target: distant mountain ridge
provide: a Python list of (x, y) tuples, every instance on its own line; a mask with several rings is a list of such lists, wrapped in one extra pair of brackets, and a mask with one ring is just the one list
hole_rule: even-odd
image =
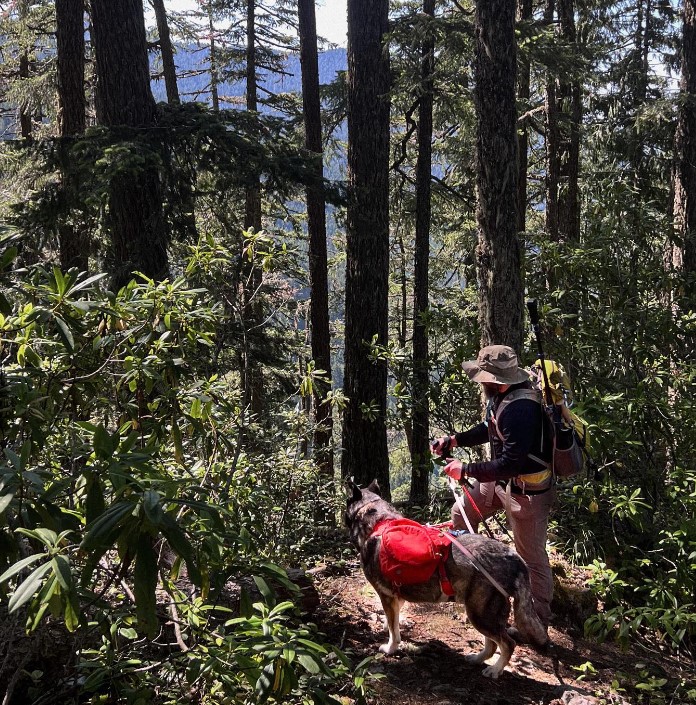
[[(177, 80), (182, 100), (188, 101), (195, 100), (208, 103), (210, 76), (207, 70), (208, 62), (208, 48), (191, 47), (178, 47), (175, 56), (175, 62), (178, 74), (186, 74)], [(301, 93), (301, 69), (299, 55), (291, 54), (286, 59), (282, 74), (261, 73), (260, 87), (273, 93)], [(347, 70), (347, 55), (345, 47), (319, 53), (319, 80), (322, 85), (333, 83), (338, 72)], [(244, 97), (246, 88), (244, 80), (234, 82), (221, 82), (218, 86), (218, 91), (221, 96), (234, 97)], [(152, 79), (152, 90), (156, 101), (166, 101), (166, 93), (163, 79)]]

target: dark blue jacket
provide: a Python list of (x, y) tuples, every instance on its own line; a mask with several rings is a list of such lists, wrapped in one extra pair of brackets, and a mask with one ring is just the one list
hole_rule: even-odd
[(455, 435), (458, 446), (469, 447), (490, 442), (492, 460), (465, 464), (462, 470), (468, 475), (483, 482), (504, 480), (521, 475), (540, 472), (551, 459), (552, 451), (552, 435), (549, 423), (541, 403), (526, 399), (519, 399), (509, 404), (501, 417), (499, 427), (504, 440), (501, 440), (496, 431), (494, 418), (498, 407), (507, 394), (516, 389), (532, 387), (527, 381), (516, 385), (512, 385), (503, 393), (496, 396), (489, 402), (486, 420), (469, 430)]

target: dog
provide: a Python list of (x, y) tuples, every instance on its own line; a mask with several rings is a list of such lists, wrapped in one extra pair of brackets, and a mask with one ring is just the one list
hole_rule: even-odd
[[(484, 676), (497, 679), (508, 663), (516, 645), (511, 633), (542, 650), (549, 644), (547, 634), (533, 607), (528, 569), (523, 560), (510, 548), (496, 540), (475, 534), (463, 534), (455, 540), (466, 548), (464, 552), (454, 542), (445, 563), (445, 571), (454, 592), (454, 601), (464, 604), (469, 621), (485, 638), (481, 652), (466, 656), (467, 663), (478, 665), (490, 658), (499, 650), (499, 658), (482, 672)], [(347, 502), (345, 518), (351, 541), (358, 551), (364, 575), (377, 593), (384, 609), (389, 635), (388, 642), (378, 649), (389, 656), (396, 651), (400, 643), (399, 614), (404, 601), (434, 603), (449, 599), (443, 591), (438, 570), (426, 582), (397, 586), (384, 576), (380, 562), (381, 536), (372, 536), (376, 525), (386, 520), (404, 518), (392, 505), (381, 498), (379, 484), (375, 480), (365, 489), (361, 489), (351, 482), (348, 486), (352, 493)], [(507, 624), (510, 611), (510, 600), (501, 593), (500, 588), (513, 598), (514, 627), (508, 631)], [(494, 585), (490, 577), (499, 585)]]

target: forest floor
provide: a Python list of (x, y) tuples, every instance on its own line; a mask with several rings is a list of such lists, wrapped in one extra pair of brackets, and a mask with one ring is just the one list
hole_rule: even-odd
[[(391, 656), (377, 655), (370, 670), (379, 675), (369, 683), (372, 691), (369, 702), (381, 705), (626, 705), (685, 705), (696, 701), (696, 677), (693, 664), (668, 656), (655, 646), (635, 645), (627, 652), (610, 643), (599, 644), (582, 638), (582, 620), (556, 616), (549, 630), (552, 645), (546, 653), (539, 653), (530, 647), (518, 645), (508, 666), (498, 680), (483, 677), (481, 666), (467, 665), (464, 656), (481, 650), (482, 638), (468, 621), (462, 606), (444, 602), (436, 605), (406, 603), (403, 610), (402, 643), (398, 652)], [(375, 592), (365, 579), (356, 558), (337, 564), (328, 563), (313, 571), (320, 600), (314, 619), (329, 642), (350, 653), (355, 662), (378, 653), (379, 645), (387, 641), (382, 610)], [(584, 593), (584, 573), (564, 566), (562, 570), (564, 583)]]

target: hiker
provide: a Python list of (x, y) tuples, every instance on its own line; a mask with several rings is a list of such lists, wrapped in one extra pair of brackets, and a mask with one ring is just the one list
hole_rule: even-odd
[[(487, 403), (486, 420), (467, 431), (440, 438), (433, 443), (433, 451), (443, 456), (453, 447), (469, 447), (490, 442), (491, 460), (471, 463), (449, 458), (443, 472), (461, 483), (469, 477), (477, 481), (464, 497), (465, 513), (475, 531), (479, 522), (504, 508), (512, 531), (516, 550), (529, 567), (535, 610), (546, 628), (551, 620), (550, 606), (553, 594), (553, 581), (546, 545), (549, 512), (556, 495), (550, 464), (552, 453), (552, 437), (540, 399), (530, 392), (517, 392), (518, 398), (501, 406), (504, 399), (517, 390), (532, 390), (529, 374), (519, 367), (516, 353), (510, 346), (492, 345), (481, 349), (476, 360), (463, 363), (462, 367), (470, 379), (481, 384)], [(456, 503), (452, 509), (453, 529), (466, 529), (466, 524)]]

